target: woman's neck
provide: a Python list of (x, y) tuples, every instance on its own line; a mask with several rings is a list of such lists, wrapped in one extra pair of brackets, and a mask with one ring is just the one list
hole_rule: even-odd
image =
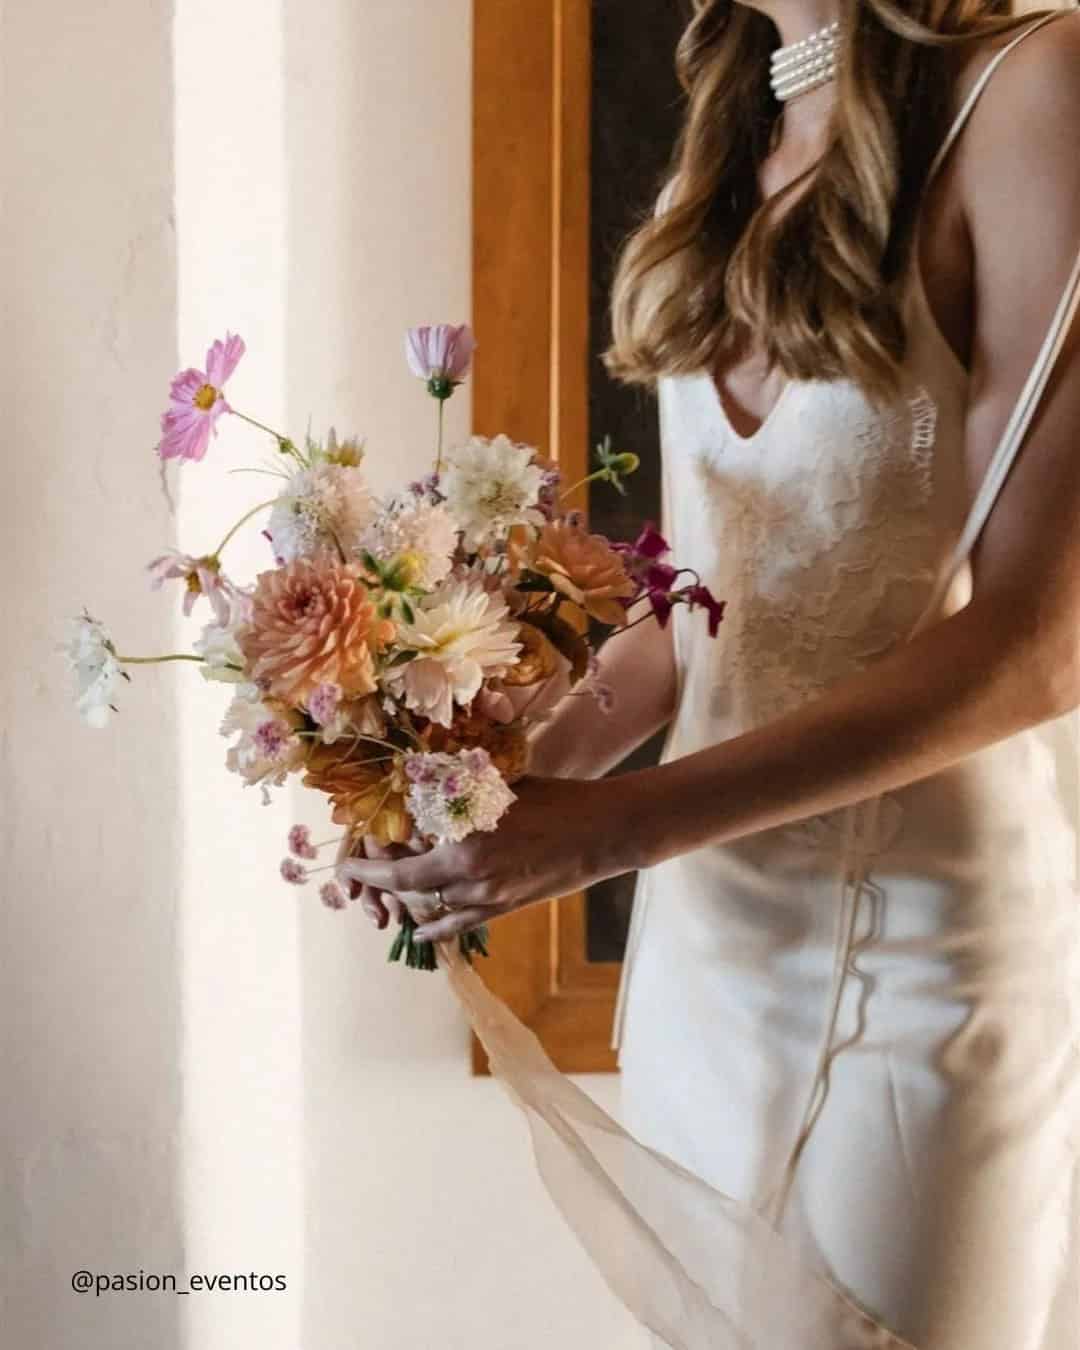
[[(830, 82), (798, 96), (784, 106), (781, 142), (797, 154), (802, 150), (815, 157), (823, 147), (835, 100), (835, 82)], [(786, 46), (810, 36), (841, 17), (840, 0), (762, 0), (760, 11), (768, 16), (777, 28), (780, 44)]]
[(773, 2), (760, 4), (760, 10), (772, 20), (778, 31), (781, 45), (787, 46), (807, 38), (841, 17), (841, 7), (837, 0), (776, 0)]

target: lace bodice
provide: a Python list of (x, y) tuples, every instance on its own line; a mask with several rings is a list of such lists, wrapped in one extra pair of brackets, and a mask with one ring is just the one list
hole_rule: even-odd
[(962, 439), (967, 376), (936, 327), (917, 276), (910, 289), (908, 388), (892, 409), (878, 411), (852, 382), (790, 382), (765, 422), (749, 437), (735, 433), (709, 375), (670, 378), (660, 383), (660, 408), (666, 497), (665, 526), (681, 565), (694, 568), (728, 605), (718, 639), (709, 639), (694, 615), (679, 615), (676, 637), (682, 677), (677, 754), (741, 733), (795, 708), (903, 640), (929, 601), (935, 577), (962, 527), (967, 498)]

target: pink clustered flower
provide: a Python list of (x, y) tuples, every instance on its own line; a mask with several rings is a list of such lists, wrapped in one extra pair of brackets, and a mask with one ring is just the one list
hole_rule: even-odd
[(321, 727), (327, 726), (336, 717), (342, 696), (341, 686), (324, 682), (317, 686), (308, 698), (307, 709), (312, 719)]
[(162, 460), (175, 459), (200, 461), (206, 453), (212, 432), (216, 435), (216, 423), (223, 414), (231, 411), (224, 397), (224, 385), (233, 373), (246, 349), (243, 340), (239, 336), (227, 333), (225, 339), (215, 341), (207, 352), (205, 370), (190, 368), (180, 371), (170, 385), (170, 405), (161, 418), (162, 437), (157, 447), (157, 452)]
[(458, 842), (473, 832), (494, 830), (499, 820), (516, 798), (483, 748), (473, 748), (455, 754), (427, 752), (407, 755), (404, 764), (405, 775), (410, 781), (408, 806), (419, 833), (439, 842)]
[(284, 858), (280, 865), (280, 873), (285, 881), (294, 885), (305, 885), (309, 879), (307, 869), (293, 858)]
[(317, 858), (317, 851), (311, 841), (309, 828), (302, 824), (296, 824), (290, 830), (288, 836), (288, 845), (290, 853), (297, 858), (308, 860), (313, 860)]
[[(691, 610), (700, 607), (707, 611), (710, 636), (716, 637), (725, 609), (725, 602), (717, 600), (691, 569), (679, 569), (661, 560), (670, 553), (670, 547), (653, 523), (648, 522), (633, 544), (612, 544), (613, 548), (623, 555), (627, 570), (637, 584), (637, 591), (626, 603), (628, 607), (646, 597), (661, 627), (665, 627), (676, 604), (685, 603)], [(677, 588), (676, 583), (681, 575), (695, 576), (693, 584)]]
[(221, 571), (218, 559), (212, 555), (196, 557), (171, 550), (148, 563), (152, 588), (157, 590), (168, 580), (181, 580), (185, 582), (183, 613), (188, 617), (198, 599), (205, 596), (212, 608), (218, 625), (226, 626), (230, 623), (232, 603), (240, 594), (237, 588)]
[(319, 892), (322, 903), (331, 910), (341, 910), (347, 907), (348, 902), (345, 893), (338, 883), (332, 880), (324, 883), (320, 888)]
[(292, 747), (293, 737), (292, 728), (286, 723), (277, 719), (270, 719), (259, 724), (253, 734), (254, 747), (261, 758), (275, 762), (285, 757)]
[(432, 472), (420, 479), (409, 483), (407, 491), (414, 500), (414, 504), (439, 505), (446, 500), (440, 489), (441, 474)]
[(439, 324), (414, 327), (408, 330), (405, 341), (406, 355), (411, 371), (427, 383), (428, 391), (435, 397), (442, 400), (450, 397), (455, 387), (463, 381), (469, 370), (476, 344), (472, 330), (468, 324), (458, 325)]

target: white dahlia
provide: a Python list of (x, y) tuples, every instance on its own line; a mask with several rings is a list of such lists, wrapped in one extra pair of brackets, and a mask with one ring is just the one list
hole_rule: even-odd
[(452, 581), (415, 608), (413, 622), (399, 624), (395, 646), (416, 653), (412, 660), (392, 668), (386, 681), (391, 693), (405, 701), (407, 707), (448, 728), (451, 724), (454, 704), (468, 707), (487, 679), (502, 675), (516, 662), (522, 646), (517, 640), (518, 625), (512, 618), (501, 594), (489, 592), (474, 581)]
[(451, 453), (439, 486), (458, 525), (464, 531), (466, 546), (473, 550), (504, 537), (513, 525), (542, 525), (546, 519), (538, 505), (545, 478), (543, 469), (535, 463), (533, 447), (516, 443), (503, 434), (490, 440), (476, 435), (464, 446)]
[(319, 557), (352, 558), (360, 545), (361, 536), (375, 515), (376, 504), (361, 470), (349, 464), (324, 462), (294, 474), (272, 509), (268, 530), (276, 556), (284, 563)]

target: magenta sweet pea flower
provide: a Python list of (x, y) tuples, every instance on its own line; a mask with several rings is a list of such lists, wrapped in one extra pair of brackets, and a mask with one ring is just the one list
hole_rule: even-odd
[(669, 620), (674, 606), (672, 593), (661, 590), (649, 590), (647, 594), (651, 608), (661, 628), (665, 628)]
[(406, 355), (410, 368), (415, 375), (426, 382), (429, 392), (438, 399), (448, 399), (456, 386), (462, 382), (469, 370), (476, 345), (473, 333), (468, 324), (458, 326), (442, 324), (410, 328), (406, 335)]
[(633, 553), (641, 558), (652, 560), (665, 555), (670, 552), (670, 546), (657, 529), (654, 523), (648, 521), (642, 529), (637, 539), (631, 547)]
[(692, 609), (698, 606), (704, 607), (708, 614), (708, 627), (710, 636), (715, 638), (725, 610), (725, 602), (716, 600), (707, 587), (701, 584), (688, 587), (685, 593), (688, 605)]
[(189, 368), (180, 372), (170, 385), (170, 406), (161, 418), (162, 437), (156, 452), (163, 459), (201, 460), (205, 455), (212, 431), (216, 434), (216, 421), (230, 409), (224, 397), (223, 387), (234, 371), (246, 349), (241, 337), (227, 333), (224, 341), (215, 341), (207, 353), (205, 370)]

